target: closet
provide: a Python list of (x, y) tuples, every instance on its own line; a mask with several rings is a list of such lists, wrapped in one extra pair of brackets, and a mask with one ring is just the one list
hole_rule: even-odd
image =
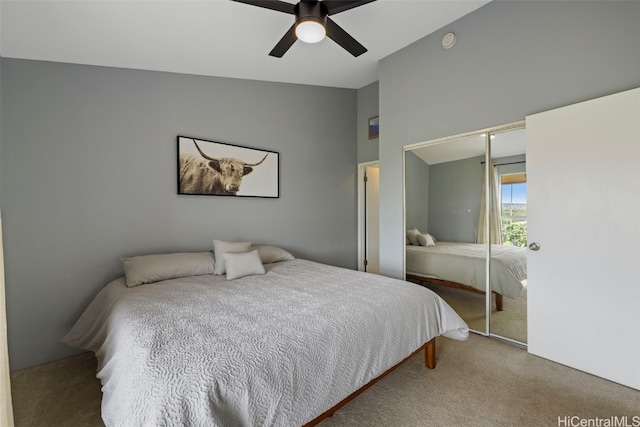
[[(510, 183), (526, 182), (526, 233), (527, 275), (518, 298), (526, 300), (526, 311), (518, 319), (526, 324), (524, 337), (512, 334), (518, 321), (511, 319), (507, 328), (500, 319), (515, 298), (503, 298), (504, 309), (500, 312), (491, 293), (477, 294), (435, 285), (428, 285), (452, 305), (476, 332), (525, 344), (530, 353), (640, 390), (640, 288), (637, 271), (640, 260), (640, 226), (636, 218), (640, 205), (640, 88), (528, 116), (523, 122), (405, 147), (405, 229), (416, 228), (434, 235), (437, 241), (472, 242), (482, 233), (492, 243), (486, 243), (485, 278), (491, 291), (494, 280), (491, 271), (496, 269), (496, 236), (491, 233), (490, 224), (498, 218), (504, 232), (506, 218), (517, 223), (524, 217), (518, 209), (519, 201), (511, 198), (511, 207), (504, 203), (507, 193), (501, 190)], [(512, 230), (513, 244), (522, 245), (522, 236)], [(407, 248), (404, 268), (410, 274), (411, 262)], [(500, 214), (492, 213), (491, 202), (496, 198)], [(482, 151), (469, 149), (474, 144), (482, 145)], [(427, 207), (420, 207), (419, 197), (424, 197)], [(497, 180), (484, 179), (484, 174)], [(491, 188), (502, 189), (492, 194)]]
[[(526, 241), (526, 163), (524, 122), (512, 124), (428, 142), (405, 148), (405, 221), (408, 232), (405, 262), (407, 278), (430, 288), (443, 297), (465, 320), (473, 331), (487, 335), (494, 335), (523, 345), (527, 343)], [(410, 237), (415, 230), (434, 238), (436, 242), (428, 247), (412, 244)], [(514, 274), (509, 273), (509, 269), (520, 269)]]

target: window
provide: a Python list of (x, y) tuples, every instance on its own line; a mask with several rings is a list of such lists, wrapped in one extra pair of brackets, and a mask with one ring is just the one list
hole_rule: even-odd
[(527, 238), (526, 206), (526, 173), (516, 173), (512, 174), (504, 174), (500, 175), (500, 194), (502, 229), (502, 236), (503, 244), (523, 247), (526, 246)]

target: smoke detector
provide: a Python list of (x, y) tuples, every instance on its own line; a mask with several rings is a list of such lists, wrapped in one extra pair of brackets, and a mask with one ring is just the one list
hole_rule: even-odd
[(456, 40), (456, 35), (452, 32), (448, 32), (450, 33), (445, 34), (442, 40), (442, 47), (445, 49), (450, 49), (455, 44)]

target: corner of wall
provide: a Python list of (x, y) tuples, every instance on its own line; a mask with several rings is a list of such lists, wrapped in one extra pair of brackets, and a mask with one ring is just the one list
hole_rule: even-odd
[(357, 155), (358, 163), (369, 162), (379, 160), (379, 138), (369, 139), (368, 130), (368, 122), (369, 118), (379, 115), (379, 85), (377, 81), (357, 90), (357, 131), (358, 151)]
[[(0, 160), (4, 157), (2, 155), (3, 139), (2, 134), (3, 136), (2, 113), (3, 110), (2, 105), (2, 73), (3, 59), (0, 55)], [(2, 205), (3, 183), (2, 165), (1, 160), (0, 162), (0, 208)]]

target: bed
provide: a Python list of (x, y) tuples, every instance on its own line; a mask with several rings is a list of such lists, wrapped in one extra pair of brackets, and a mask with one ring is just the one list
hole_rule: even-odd
[[(175, 269), (180, 277), (167, 278), (167, 274), (156, 275), (145, 283), (128, 286), (130, 275), (114, 280), (101, 290), (63, 340), (65, 344), (95, 352), (98, 362), (97, 376), (102, 382), (102, 416), (106, 426), (184, 425), (237, 426), (315, 425), (417, 351), (424, 351), (426, 366), (435, 367), (435, 337), (442, 335), (459, 340), (468, 338), (468, 326), (438, 295), (425, 288), (408, 282), (293, 258), (271, 262), (260, 255), (261, 271), (226, 280), (238, 270), (231, 270), (227, 256), (227, 275), (216, 275), (213, 267), (197, 269), (197, 275), (189, 275), (189, 268)], [(154, 265), (166, 266), (167, 262), (155, 262)], [(206, 253), (200, 253), (201, 260), (206, 260)]]
[[(456, 288), (478, 293), (486, 293), (486, 245), (474, 243), (446, 242), (439, 241), (433, 245), (427, 246), (406, 245), (406, 278), (410, 281), (423, 284), (428, 283)], [(503, 308), (503, 296), (514, 298), (520, 294), (526, 281), (527, 275), (526, 248), (500, 245), (491, 245), (492, 256), (491, 273), (491, 288), (496, 300), (496, 309), (501, 312)]]

